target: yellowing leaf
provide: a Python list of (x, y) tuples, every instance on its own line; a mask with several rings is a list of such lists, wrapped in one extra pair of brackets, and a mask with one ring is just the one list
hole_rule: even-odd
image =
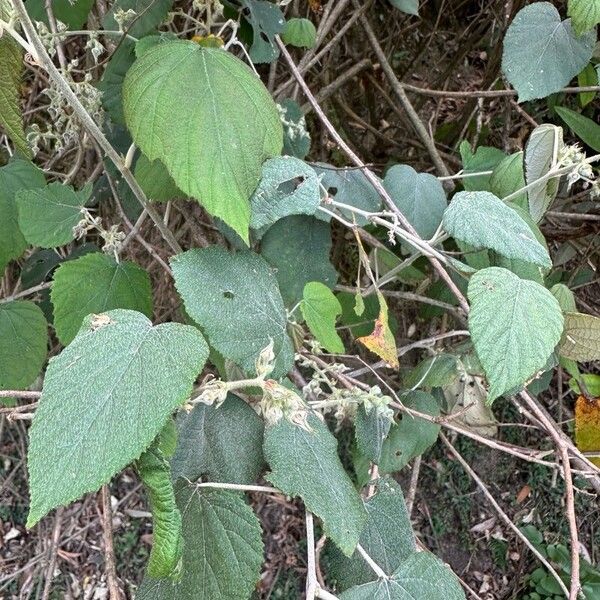
[[(580, 396), (577, 400), (575, 410), (575, 431), (576, 443), (579, 450), (583, 452), (600, 452), (600, 397), (592, 401), (587, 400), (584, 396)], [(600, 467), (600, 458), (590, 458), (591, 462)]]
[(380, 309), (379, 315), (375, 322), (375, 326), (373, 331), (370, 335), (358, 338), (357, 340), (370, 350), (381, 358), (392, 368), (399, 368), (396, 345), (394, 337), (389, 325), (387, 304), (382, 294), (378, 291), (377, 293)]

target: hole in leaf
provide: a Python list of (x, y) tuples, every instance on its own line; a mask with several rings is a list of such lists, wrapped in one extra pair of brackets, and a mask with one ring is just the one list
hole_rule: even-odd
[(223, 297), (227, 299), (233, 299), (234, 297), (234, 296), (233, 292), (229, 291), (224, 291), (223, 293)]

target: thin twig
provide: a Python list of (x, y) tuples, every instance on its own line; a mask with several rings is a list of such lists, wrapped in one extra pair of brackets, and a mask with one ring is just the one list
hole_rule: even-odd
[(42, 596), (42, 600), (49, 600), (56, 563), (61, 532), (62, 516), (63, 518), (64, 507), (59, 507), (56, 512), (52, 536), (50, 552), (45, 577), (45, 582)]
[(144, 192), (123, 159), (113, 147), (82, 104), (67, 82), (58, 70), (49, 56), (41, 39), (27, 12), (23, 0), (12, 0), (12, 2), (28, 40), (35, 50), (35, 58), (48, 74), (85, 128), (97, 142), (108, 157), (115, 165), (129, 186), (138, 201), (146, 210), (170, 248), (176, 253), (180, 253), (182, 250), (169, 229), (165, 227), (160, 216), (156, 212), (147, 198)]
[(567, 597), (569, 597), (569, 591), (554, 568), (543, 556), (512, 521), (498, 503), (480, 478), (449, 441), (443, 433), (440, 433), (440, 438), (450, 452), (474, 481), (501, 518), (507, 525), (525, 544), (548, 570), (556, 580), (559, 585)]
[(112, 516), (110, 501), (110, 491), (108, 485), (104, 484), (100, 491), (102, 509), (101, 510), (101, 519), (103, 531), (104, 546), (105, 566), (107, 580), (109, 590), (110, 600), (123, 600), (123, 596), (118, 582), (114, 550)]

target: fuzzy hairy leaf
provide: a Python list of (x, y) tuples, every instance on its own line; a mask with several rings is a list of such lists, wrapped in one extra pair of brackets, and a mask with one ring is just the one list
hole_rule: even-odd
[(248, 600), (259, 578), (263, 549), (260, 522), (240, 494), (221, 490), (204, 490), (191, 485), (180, 485), (177, 490), (177, 503), (182, 513), (183, 533), (185, 547), (181, 577), (177, 582), (146, 577), (136, 594), (137, 600)]
[[(6, 133), (17, 149), (26, 157), (31, 157), (31, 151), (27, 143), (23, 125), (20, 103), (20, 88), (23, 69), (23, 52), (21, 46), (6, 32), (0, 39), (0, 129)], [(0, 18), (6, 19), (9, 13), (3, 5), (4, 0), (0, 0)]]
[(199, 201), (210, 213), (224, 220), (247, 242), (250, 217), (250, 197), (259, 182), (263, 161), (281, 153), (283, 141), (282, 127), (275, 104), (263, 84), (241, 60), (220, 49), (204, 48), (191, 41), (173, 41), (156, 45), (145, 52), (128, 71), (123, 87), (123, 97), (125, 120), (135, 142), (150, 160), (160, 159), (177, 185), (183, 192)]
[(113, 257), (100, 253), (89, 253), (77, 259), (62, 263), (54, 274), (51, 296), (53, 307), (55, 329), (59, 339), (63, 345), (68, 345), (78, 332), (84, 317), (93, 313), (100, 313), (119, 308), (139, 311), (148, 317), (152, 317), (152, 289), (148, 273), (136, 264), (126, 261), (116, 262)]
[(334, 287), (337, 281), (338, 275), (329, 258), (331, 250), (331, 229), (329, 224), (313, 217), (302, 215), (293, 215), (280, 220), (267, 230), (261, 241), (261, 255), (276, 269), (275, 273), (285, 305), (290, 308), (302, 299), (304, 287), (307, 283), (314, 281), (320, 282), (330, 288)]
[(444, 211), (447, 206), (446, 196), (443, 187), (436, 177), (427, 173), (419, 173), (407, 165), (394, 165), (387, 172), (383, 181), (384, 186), (401, 212), (408, 220), (422, 238), (429, 239), (434, 235), (441, 222)]
[(263, 258), (249, 251), (232, 254), (220, 247), (191, 250), (173, 257), (171, 262), (177, 290), (182, 298), (187, 312), (205, 333), (211, 346), (224, 356), (237, 364), (249, 375), (255, 373), (255, 363), (261, 351), (273, 340), (276, 362), (273, 378), (281, 377), (291, 368), (293, 357), (292, 345), (286, 331), (286, 314), (275, 277)]
[(571, 17), (573, 28), (576, 34), (580, 35), (589, 31), (600, 23), (600, 0), (568, 0), (568, 16)]
[(342, 341), (335, 329), (336, 318), (341, 315), (342, 309), (338, 300), (330, 289), (320, 282), (308, 282), (304, 288), (303, 297), (300, 307), (303, 316), (310, 331), (324, 348), (329, 352), (336, 353), (343, 353), (345, 349)]
[(355, 438), (357, 447), (361, 454), (376, 464), (380, 462), (383, 444), (391, 428), (393, 420), (387, 412), (378, 406), (372, 406), (368, 412), (363, 403), (358, 407), (355, 419)]
[[(543, 124), (534, 129), (530, 136), (525, 149), (525, 175), (527, 184), (532, 184), (544, 176), (557, 165), (559, 152), (563, 146), (563, 139), (562, 128), (549, 124)], [(528, 196), (529, 212), (535, 221), (538, 223), (556, 196), (558, 189), (559, 179), (555, 177), (534, 184), (527, 192)]]
[[(393, 425), (383, 445), (379, 465), (381, 473), (391, 473), (400, 470), (406, 466), (410, 460), (422, 454), (432, 445), (436, 442), (440, 429), (440, 425), (421, 418), (403, 414), (399, 423)], [(421, 391), (412, 391), (402, 398), (403, 404), (419, 412), (438, 417), (440, 413), (439, 405), (435, 398), (429, 394)]]
[(29, 162), (17, 159), (0, 168), (0, 276), (4, 272), (6, 265), (12, 260), (19, 257), (27, 247), (27, 243), (18, 225), (18, 213), (15, 198), (16, 194), (19, 190), (39, 188), (45, 186), (45, 179), (42, 171)]
[(134, 460), (138, 459), (162, 429), (170, 413), (185, 401), (208, 356), (208, 347), (197, 328), (176, 323), (164, 323), (155, 327), (142, 313), (126, 310), (114, 310), (86, 318), (77, 336), (60, 354), (50, 360), (46, 373), (41, 399), (30, 429), (30, 443), (28, 458), (31, 502), (27, 525), (31, 527), (53, 508), (66, 504), (98, 488)]
[(576, 312), (569, 312), (565, 314), (564, 333), (560, 349), (560, 354), (565, 357), (574, 360), (583, 362), (600, 360), (600, 318), (595, 316)]
[(337, 454), (337, 441), (323, 422), (316, 416), (311, 414), (308, 419), (308, 430), (292, 423), (283, 417), (276, 423), (265, 427), (264, 453), (271, 470), (265, 478), (286, 494), (292, 496), (300, 496), (308, 509), (322, 520), (325, 534), (347, 555), (351, 555), (354, 551), (366, 518), (366, 513), (361, 499), (344, 469)]
[(250, 228), (257, 229), (271, 225), (281, 218), (296, 214), (314, 215), (320, 202), (321, 197), (318, 177), (314, 169), (303, 161), (290, 156), (283, 156), (268, 160), (263, 164), (261, 180), (250, 200), (252, 213), (250, 223)]
[(578, 37), (573, 30), (570, 18), (562, 22), (558, 10), (549, 2), (535, 2), (519, 11), (509, 27), (504, 39), (504, 48), (502, 60), (502, 69), (506, 77), (518, 92), (520, 102), (538, 98), (543, 98), (563, 88), (587, 65), (592, 55), (596, 37), (593, 31)]
[(46, 320), (40, 308), (34, 302), (17, 300), (0, 304), (0, 389), (24, 389), (33, 382), (41, 370), (47, 354), (48, 337)]
[(144, 452), (136, 463), (136, 467), (142, 481), (148, 491), (153, 523), (152, 534), (152, 547), (147, 568), (148, 574), (152, 577), (178, 579), (180, 575), (183, 550), (182, 524), (181, 514), (176, 504), (175, 496), (169, 464), (158, 446), (154, 444)]
[(262, 446), (264, 427), (263, 421), (247, 403), (234, 394), (229, 394), (219, 407), (198, 403), (189, 414), (181, 415), (178, 421), (178, 444), (171, 464), (173, 480), (183, 476), (193, 482), (204, 475), (210, 481), (244, 484), (251, 484), (255, 483), (264, 465)]
[(468, 288), (468, 297), (472, 307), (469, 316), (469, 328), (472, 340), (490, 385), (488, 403), (500, 396), (522, 386), (545, 366), (561, 336), (563, 329), (563, 316), (558, 302), (546, 288), (534, 282), (521, 279), (505, 268), (491, 267), (477, 272), (472, 276)]
[(480, 191), (481, 192), (459, 192), (453, 198), (443, 217), (444, 229), (455, 238), (477, 249), (485, 248), (494, 250), (504, 256), (529, 262), (548, 268), (552, 265), (547, 249), (539, 243), (528, 225), (516, 211), (492, 194)]
[[(398, 484), (390, 478), (378, 479), (375, 494), (364, 503), (368, 518), (360, 536), (360, 544), (367, 553), (382, 569), (389, 576), (417, 549), (411, 523), (407, 511), (402, 490)], [(333, 547), (332, 564), (328, 573), (336, 583), (336, 588), (340, 591), (376, 580), (376, 575), (358, 551), (348, 559)]]
[(91, 188), (87, 187), (78, 192), (70, 186), (54, 182), (43, 188), (19, 191), (16, 196), (19, 226), (27, 242), (32, 245), (44, 248), (53, 248), (67, 244), (74, 239), (73, 229), (82, 218), (81, 209), (89, 199)]
[(340, 600), (464, 600), (465, 596), (458, 579), (455, 574), (430, 552), (425, 551), (412, 553), (400, 566), (390, 579), (380, 579), (374, 582), (356, 586), (347, 590), (339, 596)]

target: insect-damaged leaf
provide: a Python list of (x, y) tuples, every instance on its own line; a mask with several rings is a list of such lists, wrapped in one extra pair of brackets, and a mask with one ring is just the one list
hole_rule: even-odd
[(304, 288), (303, 297), (300, 307), (308, 327), (317, 340), (328, 352), (337, 353), (343, 353), (345, 349), (342, 341), (335, 329), (336, 318), (341, 314), (342, 310), (339, 301), (327, 286), (319, 282), (308, 282)]

